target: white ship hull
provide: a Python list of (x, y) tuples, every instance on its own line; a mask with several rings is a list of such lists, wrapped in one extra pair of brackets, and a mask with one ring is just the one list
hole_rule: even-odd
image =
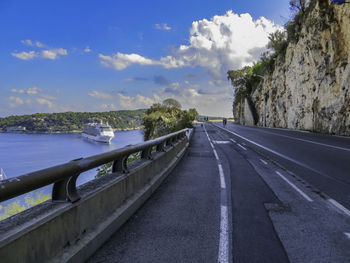
[(83, 132), (82, 135), (83, 137), (99, 142), (110, 143), (110, 142), (114, 136), (106, 135), (105, 136), (101, 135), (96, 135), (88, 134)]

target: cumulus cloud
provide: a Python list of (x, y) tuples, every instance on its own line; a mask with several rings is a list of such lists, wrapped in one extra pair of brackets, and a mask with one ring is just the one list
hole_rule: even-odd
[(160, 24), (155, 24), (155, 28), (159, 30), (162, 30), (167, 31), (171, 30), (171, 27), (166, 24), (167, 23), (164, 23)]
[(10, 98), (9, 96), (9, 106), (12, 108), (14, 108), (20, 105), (24, 104), (24, 100), (18, 97), (11, 96)]
[(42, 43), (38, 41), (33, 41), (29, 39), (25, 40), (21, 40), (21, 43), (24, 45), (33, 47), (37, 47), (41, 48), (46, 46)]
[(89, 93), (88, 94), (89, 96), (99, 99), (111, 99), (114, 97), (110, 94), (94, 90)]
[(39, 51), (34, 51), (34, 50), (26, 52), (27, 51), (19, 52), (15, 52), (11, 53), (11, 55), (19, 59), (24, 60), (31, 60), (37, 58), (54, 60), (60, 58), (58, 57), (68, 55), (68, 51), (66, 49), (62, 48), (49, 48), (45, 45), (42, 43), (38, 41), (33, 41), (29, 39), (25, 40), (21, 40), (21, 43), (27, 46), (39, 48)]
[(64, 56), (68, 54), (67, 50), (62, 48), (58, 48), (56, 49), (51, 49), (43, 50), (41, 53), (41, 58), (54, 60), (56, 59), (60, 57), (58, 56)]
[(131, 96), (126, 96), (120, 93), (118, 93), (118, 102), (120, 106), (124, 109), (130, 109), (145, 108), (150, 106), (155, 103), (160, 101), (160, 99), (158, 95), (154, 94), (152, 95), (154, 96), (150, 97), (143, 96), (139, 94), (133, 97)]
[(105, 111), (109, 110), (113, 110), (117, 109), (116, 105), (114, 104), (101, 104), (98, 108), (102, 110), (106, 110)]
[(54, 104), (49, 100), (44, 98), (36, 98), (36, 102), (41, 105), (45, 105), (49, 108), (51, 109), (54, 108)]
[(137, 54), (124, 54), (117, 52), (117, 53), (111, 56), (106, 56), (102, 54), (99, 54), (99, 56), (101, 64), (107, 67), (111, 67), (115, 69), (116, 70), (122, 70), (128, 67), (133, 64), (146, 65), (154, 65), (158, 63), (159, 62), (144, 57)]
[(277, 30), (283, 30), (282, 27), (263, 17), (256, 20), (253, 19), (250, 14), (236, 14), (229, 10), (225, 15), (217, 15), (209, 20), (205, 19), (193, 22), (190, 31), (189, 44), (178, 47), (172, 54), (157, 60), (148, 58), (137, 54), (124, 54), (119, 52), (110, 56), (99, 54), (100, 60), (104, 66), (111, 67), (117, 70), (122, 70), (134, 64), (145, 66), (156, 65), (169, 69), (174, 68), (201, 66), (208, 69), (208, 71), (214, 79), (224, 79), (228, 69), (237, 69), (250, 64), (257, 60), (262, 52), (267, 50), (268, 36)]
[(30, 51), (28, 52), (22, 51), (24, 52), (12, 53), (11, 54), (11, 55), (19, 59), (24, 60), (29, 60), (33, 59), (38, 56), (38, 53), (34, 51)]
[(13, 93), (17, 93), (22, 94), (35, 95), (42, 91), (43, 90), (37, 87), (31, 87), (33, 88), (23, 89), (13, 89), (15, 88), (11, 89), (12, 94)]

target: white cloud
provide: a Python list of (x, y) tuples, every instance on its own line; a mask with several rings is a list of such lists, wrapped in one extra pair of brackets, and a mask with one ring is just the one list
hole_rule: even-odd
[(32, 87), (32, 88), (27, 89), (26, 93), (32, 95), (38, 94), (38, 93), (42, 91), (40, 88), (36, 87)]
[(173, 98), (179, 101), (182, 105), (184, 109), (196, 108), (200, 114), (211, 116), (224, 116), (228, 117), (232, 116), (232, 106), (233, 96), (231, 84), (227, 83), (225, 87), (217, 88), (216, 90), (208, 89), (198, 89), (187, 85), (189, 84), (183, 84), (176, 82), (174, 82), (169, 85), (160, 89), (158, 93), (145, 96), (139, 94), (135, 96), (126, 96), (118, 93), (118, 101), (120, 108), (125, 109), (147, 108), (154, 103), (161, 103), (164, 99)]
[(101, 92), (94, 90), (92, 92), (88, 93), (89, 96), (100, 99), (112, 99), (113, 97), (112, 95), (107, 93)]
[(98, 108), (102, 110), (108, 111), (112, 110), (116, 110), (117, 108), (115, 104), (101, 104)]
[(146, 65), (152, 65), (159, 64), (159, 62), (149, 59), (146, 58), (137, 54), (124, 54), (117, 52), (117, 53), (111, 56), (106, 56), (102, 54), (99, 54), (99, 56), (101, 64), (107, 67), (111, 67), (117, 70), (122, 70), (133, 64)]
[(49, 48), (45, 45), (42, 43), (38, 41), (33, 41), (29, 39), (25, 40), (21, 40), (22, 44), (27, 46), (39, 48), (41, 49), (46, 48), (46, 49), (39, 51), (34, 51), (34, 50), (26, 52), (27, 51), (19, 52), (15, 53), (14, 51), (11, 55), (22, 60), (31, 60), (36, 58), (49, 59), (54, 60), (62, 56), (68, 55), (68, 53), (66, 49), (62, 48)]
[(36, 98), (36, 102), (41, 105), (45, 105), (49, 107), (47, 108), (51, 108), (50, 109), (54, 107), (54, 105), (50, 100), (43, 98)]
[(18, 97), (11, 96), (10, 98), (9, 96), (9, 106), (12, 108), (16, 107), (20, 105), (24, 104), (24, 100)]
[(24, 52), (15, 53), (11, 53), (11, 55), (19, 59), (24, 60), (29, 60), (33, 59), (38, 56), (38, 53), (34, 51), (30, 51), (28, 52), (22, 51)]
[(158, 95), (154, 94), (153, 93), (153, 97), (146, 97), (139, 94), (138, 94), (134, 97), (130, 96), (126, 96), (120, 93), (118, 93), (118, 102), (120, 106), (124, 109), (131, 109), (146, 108), (157, 102), (160, 102), (160, 98)]
[(23, 89), (18, 89), (18, 90), (13, 88), (12, 90), (11, 88), (11, 92), (13, 93), (26, 94), (31, 95), (35, 95), (42, 91), (40, 88), (36, 87), (31, 87), (33, 88)]
[(84, 50), (85, 53), (90, 53), (92, 51), (88, 45)]
[(225, 79), (227, 70), (232, 69), (237, 69), (257, 61), (261, 53), (267, 49), (268, 38), (269, 34), (279, 30), (283, 30), (282, 27), (263, 17), (254, 21), (250, 14), (243, 14), (239, 15), (229, 11), (223, 15), (217, 15), (209, 20), (205, 19), (193, 22), (190, 30), (189, 45), (182, 45), (169, 56), (162, 57), (158, 60), (151, 59), (137, 54), (124, 54), (119, 52), (110, 56), (99, 54), (101, 63), (105, 66), (114, 68), (116, 70), (122, 70), (134, 64), (146, 66), (155, 65), (159, 65), (169, 69), (174, 68), (201, 66), (208, 69), (208, 71), (214, 79), (221, 80)]
[(171, 30), (171, 27), (166, 24), (167, 23), (164, 23), (160, 24), (155, 24), (155, 28), (159, 30), (163, 30), (167, 31)]
[(33, 41), (28, 39), (26, 40), (21, 40), (21, 43), (24, 45), (33, 47), (37, 47), (41, 48), (46, 46), (42, 43), (38, 41)]
[(43, 50), (41, 53), (41, 58), (54, 60), (60, 57), (58, 56), (64, 56), (68, 54), (67, 50), (62, 48), (55, 48), (57, 49), (53, 49)]

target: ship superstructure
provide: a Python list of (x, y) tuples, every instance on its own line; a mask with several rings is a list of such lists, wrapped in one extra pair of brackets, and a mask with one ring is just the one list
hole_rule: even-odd
[(101, 120), (99, 123), (95, 122), (91, 122), (83, 125), (83, 129), (82, 134), (83, 137), (87, 138), (100, 142), (110, 143), (110, 142), (114, 136), (114, 133), (112, 128), (107, 124), (103, 124)]

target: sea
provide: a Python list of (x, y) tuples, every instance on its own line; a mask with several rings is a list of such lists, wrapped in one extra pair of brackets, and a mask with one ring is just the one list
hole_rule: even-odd
[[(65, 163), (83, 157), (83, 158), (121, 148), (126, 146), (140, 143), (144, 141), (142, 130), (132, 130), (130, 131), (121, 131), (115, 132), (115, 136), (112, 140), (110, 144), (93, 141), (83, 137), (79, 134), (38, 134), (16, 133), (0, 133), (0, 168), (2, 168), (7, 178), (15, 177), (20, 175)], [(79, 175), (76, 185), (80, 185), (94, 179), (97, 173), (96, 168)], [(38, 190), (45, 194), (51, 193), (52, 186), (48, 186)], [(12, 200), (0, 203), (3, 207)], [(24, 197), (23, 196), (18, 199), (22, 202)]]

